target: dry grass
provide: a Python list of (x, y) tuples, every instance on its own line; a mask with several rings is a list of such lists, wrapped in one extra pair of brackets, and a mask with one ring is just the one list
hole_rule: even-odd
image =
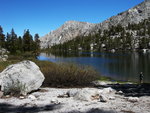
[(14, 64), (18, 62), (19, 61), (7, 61), (5, 62), (0, 62), (0, 72), (1, 72), (8, 66), (12, 64)]
[[(36, 63), (40, 68), (45, 77), (45, 82), (44, 80), (43, 86), (50, 87), (80, 87), (89, 86), (91, 82), (97, 79), (98, 79), (99, 75), (93, 68), (85, 66), (79, 66), (74, 64), (70, 64), (62, 63), (58, 64), (47, 61), (41, 61), (33, 59), (31, 60)], [(18, 63), (16, 62), (20, 62), (20, 60), (14, 59), (16, 60), (11, 60), (4, 62), (0, 62), (0, 71), (1, 71), (7, 67), (8, 65)]]
[(51, 63), (46, 61), (37, 61), (37, 66), (38, 64), (45, 77), (44, 86), (57, 87), (78, 87), (89, 86), (91, 82), (97, 79), (98, 79), (99, 75), (93, 68), (84, 66), (80, 66), (73, 64), (60, 63), (60, 64)]

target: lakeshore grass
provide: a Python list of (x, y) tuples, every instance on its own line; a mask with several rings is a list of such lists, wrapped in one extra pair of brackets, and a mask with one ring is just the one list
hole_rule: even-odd
[[(44, 86), (45, 84), (45, 86), (60, 87), (79, 87), (90, 86), (90, 83), (93, 81), (98, 79), (99, 77), (99, 75), (93, 68), (84, 66), (80, 66), (73, 64), (60, 63), (58, 64), (51, 63), (51, 64), (48, 63), (49, 66), (45, 65), (46, 64), (42, 65), (39, 65), (41, 70), (45, 76)], [(39, 64), (38, 62), (37, 64)]]
[(36, 63), (40, 68), (40, 69), (44, 75), (45, 76), (45, 80), (43, 84), (43, 87), (83, 87), (90, 86), (90, 84), (92, 81), (100, 79), (100, 74), (91, 67), (85, 66), (80, 66), (75, 64), (67, 63), (54, 63), (47, 61), (40, 61), (32, 57), (26, 57), (26, 58), (18, 56), (10, 56), (8, 60), (9, 61), (4, 62), (0, 62), (0, 72), (2, 71), (8, 66), (24, 60), (30, 60)]

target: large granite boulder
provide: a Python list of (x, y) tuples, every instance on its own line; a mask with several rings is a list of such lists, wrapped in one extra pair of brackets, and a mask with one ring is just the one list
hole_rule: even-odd
[(22, 61), (22, 62), (8, 66), (4, 71), (0, 73), (0, 80), (1, 90), (5, 93), (17, 93), (25, 95), (30, 92), (34, 90), (40, 89), (39, 88), (42, 84), (45, 78), (44, 76), (37, 65), (33, 62), (29, 61)]

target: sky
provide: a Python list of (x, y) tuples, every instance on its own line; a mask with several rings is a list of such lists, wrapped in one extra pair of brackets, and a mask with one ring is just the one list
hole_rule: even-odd
[(71, 20), (86, 22), (95, 23), (99, 23), (103, 21), (112, 16), (116, 15), (121, 12), (126, 10), (144, 1), (145, 0), (0, 0), (0, 25), (2, 26), (4, 33), (10, 32), (13, 27), (15, 31), (18, 36), (22, 36), (25, 29), (29, 29), (31, 34), (33, 35), (37, 33), (41, 36), (45, 35), (51, 31), (56, 29), (61, 26), (65, 22)]

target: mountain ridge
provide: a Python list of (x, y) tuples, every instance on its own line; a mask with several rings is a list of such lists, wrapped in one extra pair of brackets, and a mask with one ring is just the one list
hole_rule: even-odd
[(145, 0), (147, 1), (143, 2), (136, 6), (115, 16), (113, 16), (104, 21), (100, 23), (95, 24), (93, 23), (83, 22), (73, 21), (69, 21), (65, 22), (62, 26), (46, 35), (40, 38), (41, 44), (41, 48), (48, 48), (54, 45), (66, 42), (75, 38), (78, 36), (87, 36), (87, 35), (96, 33), (100, 30), (103, 30), (108, 29), (112, 26), (116, 26), (119, 24), (124, 27), (128, 25), (129, 23), (132, 24), (136, 24), (148, 18), (148, 15), (150, 10), (146, 10), (150, 7), (150, 0)]

